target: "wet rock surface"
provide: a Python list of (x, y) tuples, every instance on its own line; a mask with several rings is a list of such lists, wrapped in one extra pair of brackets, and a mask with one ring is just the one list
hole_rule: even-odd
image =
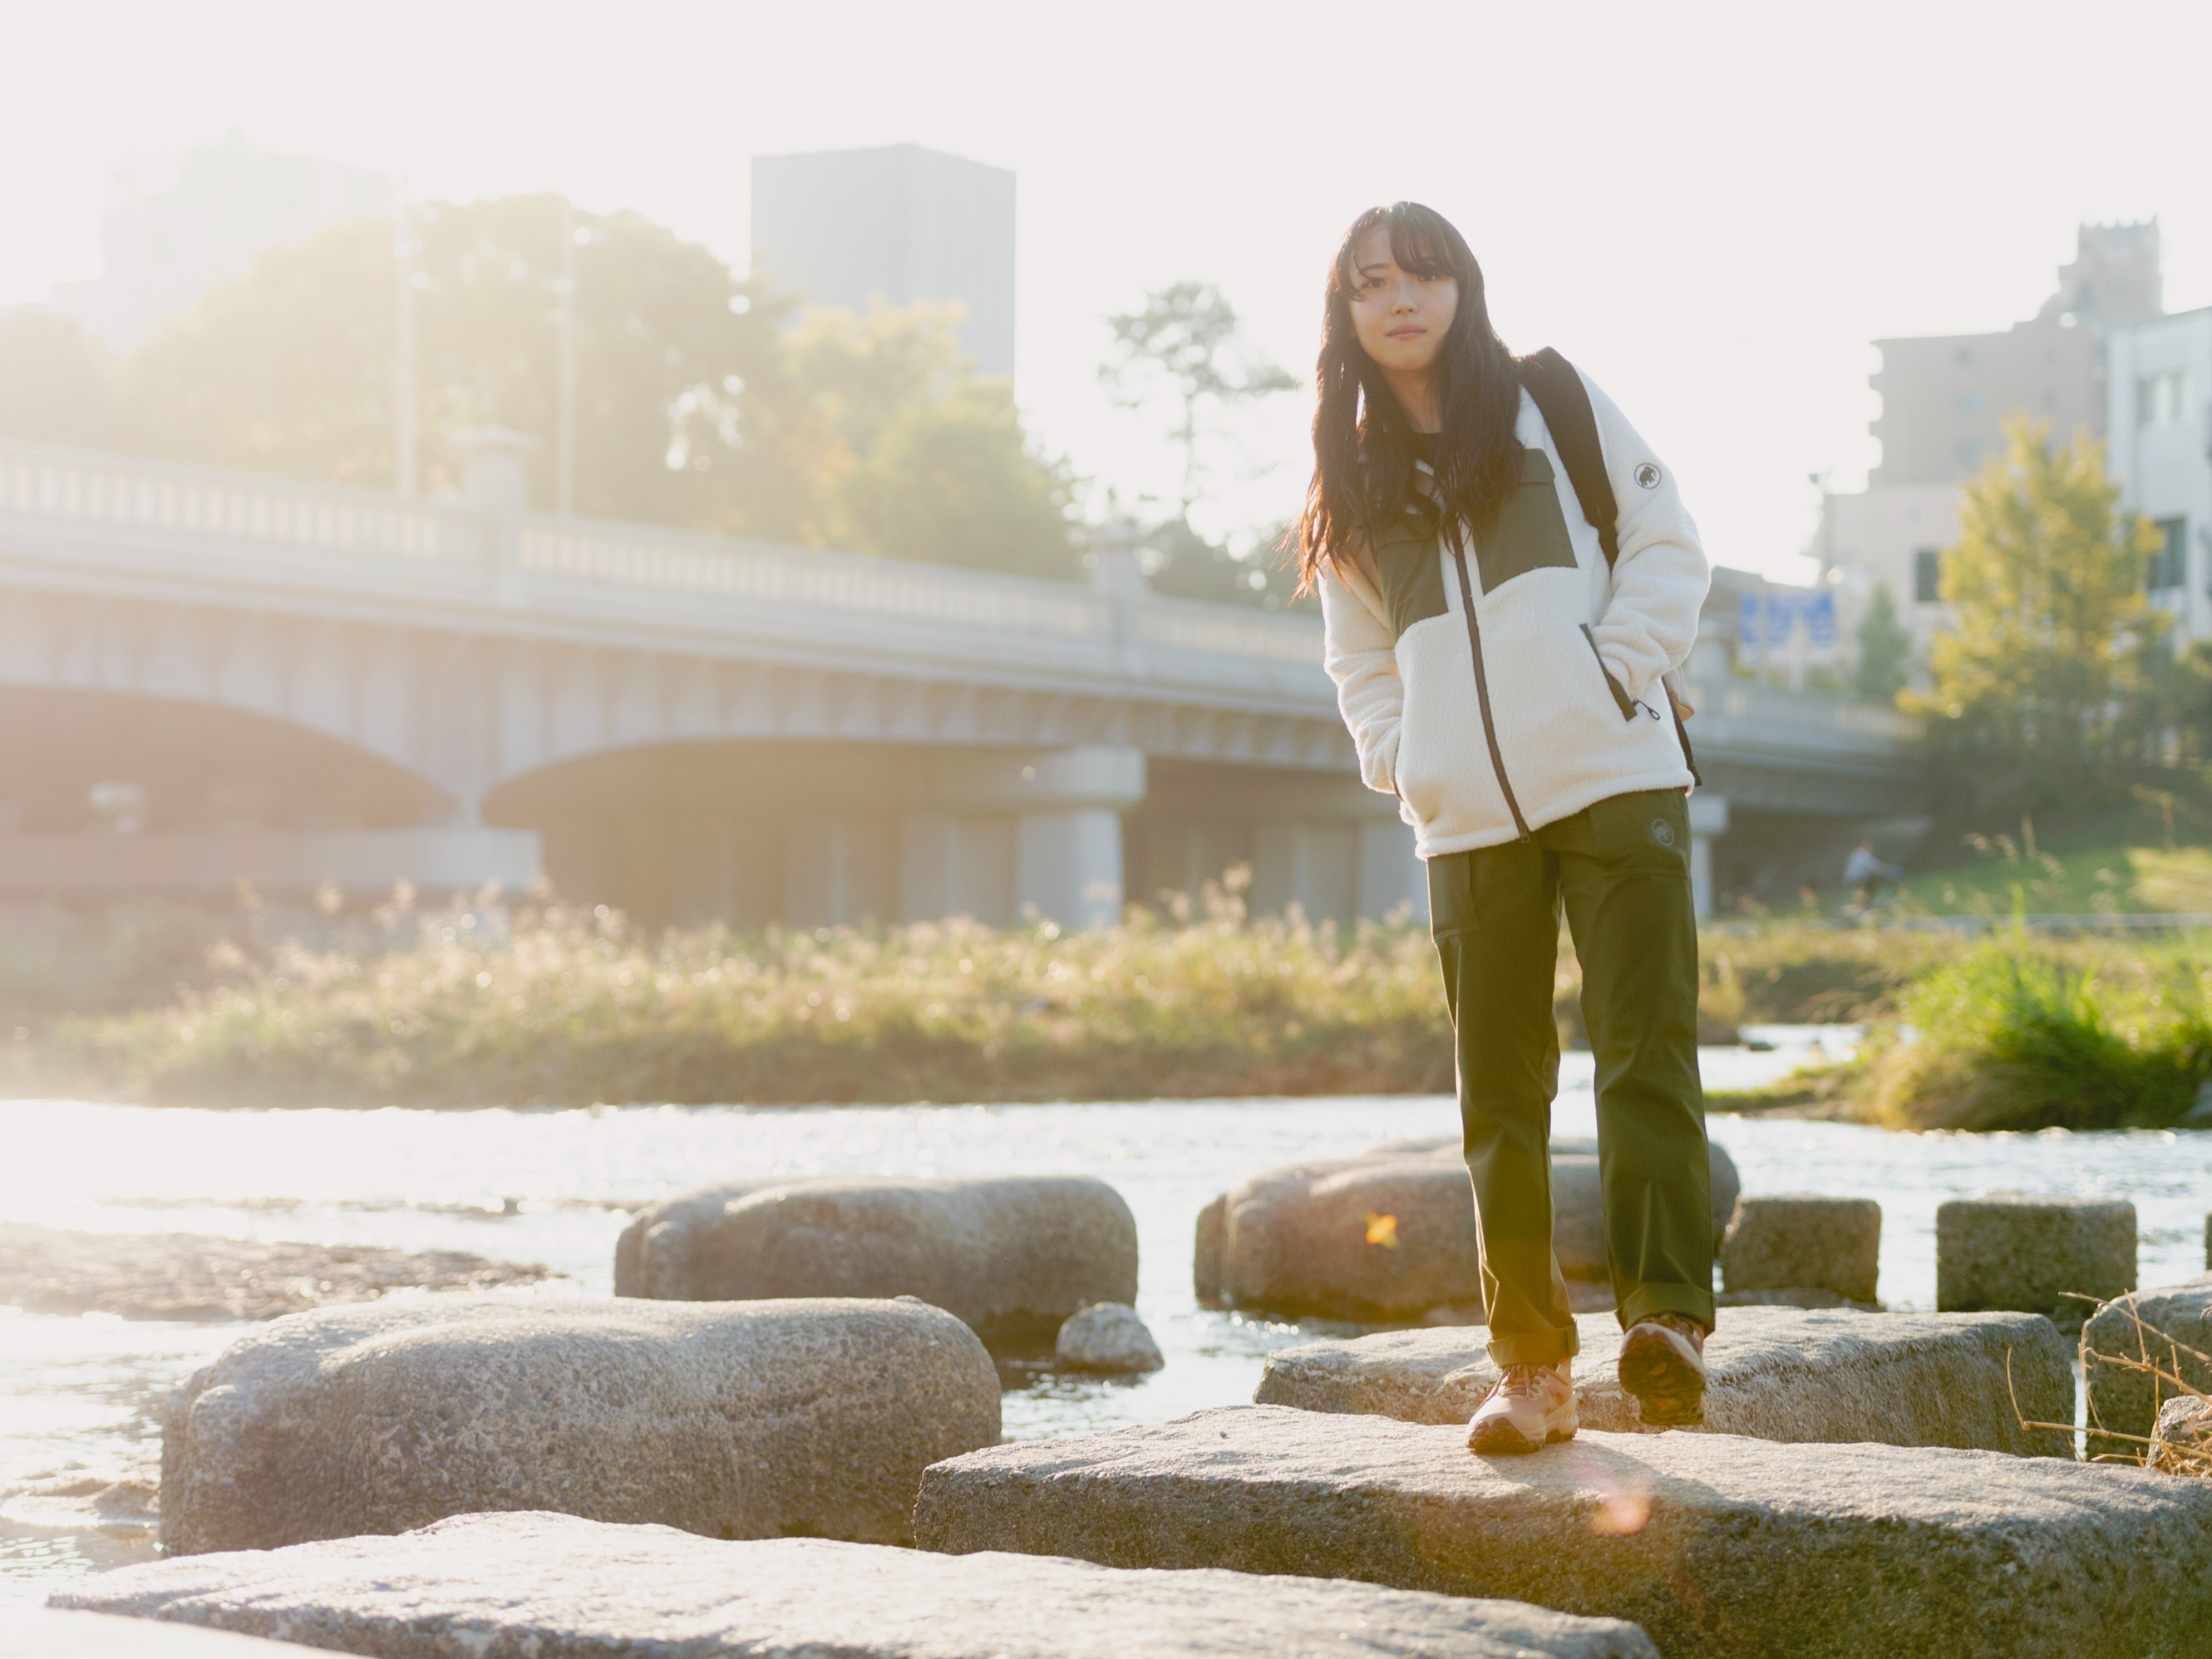
[(1133, 1214), (1110, 1186), (1091, 1176), (907, 1179), (837, 1176), (702, 1187), (646, 1206), (621, 1235), (615, 1261), (617, 1296), (678, 1300), (746, 1300), (799, 1297), (915, 1297), (951, 1312), (994, 1344), (1049, 1343), (1060, 1323), (1085, 1305), (1135, 1300), (1139, 1244)]
[(202, 1557), (129, 1568), (75, 1585), (58, 1598), (70, 1604), (259, 1633), (283, 1633), (316, 1646), (395, 1658), (698, 1659), (718, 1654), (769, 1659), (1146, 1659), (1263, 1654), (1296, 1659), (1648, 1659), (1655, 1650), (1633, 1627), (1519, 1606), (1298, 1577), (1261, 1578), (1220, 1571), (1121, 1572), (1082, 1562), (994, 1554), (960, 1558), (810, 1539), (729, 1543), (656, 1527), (612, 1526), (544, 1513), (462, 1517), (397, 1538), (353, 1538), (263, 1553)]
[(173, 1393), (165, 1413), (161, 1486), (161, 1541), (170, 1554), (269, 1547), (318, 1539), (400, 1532), (459, 1512), (549, 1509), (611, 1521), (659, 1522), (725, 1539), (799, 1534), (903, 1543), (921, 1471), (927, 1463), (997, 1440), (1000, 1385), (991, 1359), (972, 1332), (945, 1312), (914, 1301), (809, 1300), (701, 1305), (486, 1297), (425, 1298), (291, 1316), (243, 1338)]
[(2212, 1273), (2176, 1285), (2147, 1289), (2105, 1304), (2087, 1322), (2081, 1334), (2089, 1424), (2111, 1434), (2089, 1436), (2088, 1453), (2140, 1458), (2162, 1404), (2182, 1392), (2171, 1382), (2139, 1368), (2151, 1364), (2201, 1392), (2212, 1393)]
[(1465, 1449), (1462, 1429), (1256, 1406), (1207, 1411), (1165, 1425), (992, 1448), (935, 1466), (926, 1474), (915, 1516), (918, 1541), (938, 1551), (1011, 1550), (1078, 1557), (1118, 1566), (1224, 1567), (1247, 1572), (1324, 1574), (1462, 1595), (1502, 1597), (1640, 1623), (1663, 1654), (1721, 1659), (1784, 1654), (1872, 1659), (2199, 1654), (2212, 1621), (2212, 1486), (2143, 1471), (1973, 1451), (1856, 1444), (1804, 1448), (1722, 1435), (1592, 1433), (1528, 1457), (1478, 1459)]
[[(1457, 1139), (1391, 1143), (1358, 1158), (1287, 1166), (1256, 1175), (1208, 1205), (1197, 1219), (1194, 1285), (1201, 1303), (1293, 1316), (1376, 1322), (1415, 1320), (1434, 1307), (1482, 1307), (1473, 1194)], [(1570, 1285), (1599, 1285), (1608, 1277), (1595, 1141), (1560, 1139), (1552, 1146), (1555, 1249)], [(1740, 1184), (1732, 1160), (1717, 1144), (1711, 1147), (1715, 1229), (1717, 1238), (1733, 1211)]]
[[(1723, 1309), (1705, 1352), (1710, 1373), (1704, 1431), (1792, 1443), (1865, 1441), (2066, 1457), (2073, 1454), (2069, 1433), (2023, 1427), (2021, 1421), (2069, 1422), (2073, 1412), (2072, 1348), (2047, 1320), (2029, 1314), (1886, 1315), (1759, 1307)], [(1498, 1376), (1481, 1328), (1395, 1332), (1314, 1342), (1270, 1354), (1255, 1401), (1323, 1412), (1374, 1414), (1425, 1424), (1463, 1424)], [(1636, 1401), (1620, 1388), (1616, 1370), (1622, 1332), (1611, 1315), (1578, 1316), (1581, 1350), (1573, 1364), (1583, 1427), (1624, 1433), (1642, 1431)]]
[(0, 1659), (301, 1659), (312, 1650), (289, 1642), (276, 1642), (225, 1632), (151, 1623), (145, 1620), (76, 1611), (0, 1607)]
[(2012, 1310), (2044, 1313), (2065, 1330), (2078, 1332), (2097, 1304), (2135, 1289), (2137, 1254), (2136, 1212), (2131, 1202), (2001, 1192), (1944, 1202), (1937, 1209), (1937, 1308), (1944, 1311)]
[(1103, 1374), (1139, 1374), (1160, 1370), (1165, 1363), (1154, 1339), (1134, 1308), (1124, 1304), (1096, 1304), (1078, 1311), (1061, 1324), (1055, 1342), (1055, 1362), (1061, 1368), (1074, 1371)]
[(131, 1319), (205, 1321), (273, 1318), (319, 1307), (369, 1301), (401, 1289), (478, 1289), (541, 1281), (556, 1277), (544, 1267), (491, 1260), (458, 1251), (411, 1252), (376, 1247), (237, 1240), (196, 1234), (106, 1234), (0, 1223), (0, 1304), (41, 1314), (105, 1313)]

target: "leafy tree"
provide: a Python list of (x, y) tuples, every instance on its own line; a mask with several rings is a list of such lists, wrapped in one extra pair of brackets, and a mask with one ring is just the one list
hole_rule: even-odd
[(1858, 658), (1853, 687), (1861, 697), (1885, 704), (1894, 701), (1907, 682), (1907, 666), (1913, 642), (1911, 635), (1900, 620), (1893, 592), (1886, 582), (1876, 585), (1857, 632)]
[[(633, 215), (575, 214), (577, 422), (575, 498), (580, 512), (1039, 574), (1078, 574), (1066, 468), (1032, 451), (1006, 384), (978, 380), (958, 354), (948, 307), (813, 313), (787, 329), (799, 298), (759, 293), (707, 251)], [(263, 254), (243, 279), (208, 295), (122, 366), (118, 429), (132, 446), (176, 459), (382, 486), (392, 478), (398, 267), (389, 222), (364, 218)], [(459, 472), (459, 436), (495, 424), (538, 438), (532, 496), (550, 504), (557, 404), (562, 201), (542, 195), (417, 210), (416, 280), (422, 476)]]
[[(264, 252), (245, 277), (209, 295), (136, 354), (124, 376), (134, 437), (147, 449), (186, 459), (379, 484), (391, 479), (397, 267), (389, 222), (364, 218)], [(633, 215), (577, 215), (577, 502), (583, 513), (743, 529), (747, 457), (738, 394), (750, 380), (777, 374), (776, 314), (708, 252)], [(426, 460), (453, 465), (455, 436), (494, 423), (539, 437), (551, 457), (557, 389), (557, 314), (562, 210), (558, 198), (543, 196), (423, 208), (417, 212), (418, 412)], [(532, 469), (535, 496), (550, 500), (550, 466)]]
[(1941, 595), (1952, 610), (1952, 626), (1932, 642), (1932, 689), (1902, 700), (1937, 717), (1954, 742), (2028, 766), (2045, 790), (2124, 760), (2144, 757), (2146, 722), (2141, 718), (2165, 617), (2147, 605), (2142, 573), (2159, 538), (2147, 523), (2118, 509), (2118, 486), (2106, 473), (2100, 446), (2084, 436), (2054, 449), (2047, 426), (2019, 420), (2008, 424), (2007, 453), (1963, 492), (1961, 542), (1944, 555)]
[(37, 443), (93, 447), (111, 447), (116, 440), (111, 364), (103, 349), (70, 317), (25, 309), (0, 317), (0, 438)]
[(1172, 434), (1184, 458), (1180, 514), (1185, 520), (1201, 493), (1203, 445), (1224, 410), (1239, 403), (1294, 389), (1297, 381), (1280, 367), (1253, 355), (1242, 343), (1237, 314), (1217, 286), (1185, 280), (1151, 292), (1141, 309), (1106, 318), (1114, 339), (1109, 358), (1099, 368), (1100, 380), (1115, 391), (1123, 407), (1140, 408), (1164, 388), (1178, 402), (1181, 416)]
[(1025, 434), (1007, 381), (975, 376), (957, 341), (957, 307), (922, 303), (896, 309), (877, 303), (863, 319), (835, 308), (811, 311), (788, 337), (784, 372), (758, 414), (762, 442), (776, 446), (790, 491), (781, 533), (819, 545), (1017, 574), (1073, 578), (1081, 572), (1072, 509), (1074, 480), (1063, 462), (1040, 454)]
[(1240, 556), (1224, 543), (1202, 538), (1185, 518), (1177, 517), (1158, 526), (1146, 539), (1146, 547), (1157, 564), (1147, 579), (1153, 591), (1173, 597), (1279, 610), (1291, 603), (1297, 578), (1272, 551), (1280, 544), (1287, 526), (1260, 537), (1252, 549)]
[(1081, 570), (1071, 515), (1072, 481), (1064, 466), (1037, 455), (1027, 442), (1006, 381), (963, 379), (939, 398), (915, 402), (893, 415), (873, 446), (834, 483), (825, 503), (830, 523), (842, 532), (831, 544), (888, 556), (1024, 574), (1075, 578)]

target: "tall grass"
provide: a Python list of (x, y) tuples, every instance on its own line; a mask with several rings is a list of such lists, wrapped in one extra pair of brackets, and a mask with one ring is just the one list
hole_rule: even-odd
[(744, 935), (714, 927), (648, 937), (607, 915), (556, 908), (523, 918), (507, 936), (427, 917), (412, 944), (379, 953), (283, 945), (215, 986), (187, 990), (165, 1006), (63, 1024), (34, 1060), (64, 1082), (149, 1100), (217, 1103), (975, 1101), (1449, 1089), (1452, 1063), (1433, 952), (1423, 929), (1364, 924), (1351, 931), (1291, 921), (1250, 922), (1225, 905), (1186, 927), (1139, 916), (1118, 927), (1066, 933), (1049, 925), (1000, 932), (959, 922), (884, 929), (770, 930)]
[(2100, 940), (2039, 941), (2016, 933), (1988, 939), (1917, 977), (1899, 1000), (1895, 1023), (1878, 1034), (1864, 1061), (1856, 1092), (1868, 1116), (1902, 1127), (1978, 1130), (2162, 1127), (2181, 1120), (2212, 1070), (2212, 969), (2193, 941), (2150, 945)]

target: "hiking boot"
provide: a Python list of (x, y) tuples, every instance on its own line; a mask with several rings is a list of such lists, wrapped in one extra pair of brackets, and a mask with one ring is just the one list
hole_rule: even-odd
[(1706, 1328), (1686, 1316), (1662, 1311), (1637, 1322), (1624, 1337), (1619, 1360), (1619, 1378), (1623, 1389), (1638, 1399), (1642, 1423), (1650, 1426), (1695, 1426), (1704, 1422), (1703, 1398), (1708, 1376), (1703, 1354)]
[(1578, 1425), (1570, 1360), (1550, 1364), (1531, 1364), (1509, 1365), (1471, 1419), (1468, 1443), (1472, 1451), (1483, 1455), (1531, 1454), (1547, 1444), (1572, 1439)]

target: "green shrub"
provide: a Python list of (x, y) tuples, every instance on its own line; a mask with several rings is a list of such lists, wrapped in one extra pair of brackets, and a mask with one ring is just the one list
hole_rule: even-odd
[(2179, 1120), (2212, 1068), (2212, 1022), (2208, 1022), (2206, 971), (2186, 944), (2129, 951), (2108, 940), (2034, 942), (2017, 933), (1988, 940), (1918, 978), (1900, 1000), (1896, 1025), (1879, 1034), (1863, 1061), (1862, 1097), (1869, 1116), (1903, 1127), (1979, 1130), (2160, 1127)]

